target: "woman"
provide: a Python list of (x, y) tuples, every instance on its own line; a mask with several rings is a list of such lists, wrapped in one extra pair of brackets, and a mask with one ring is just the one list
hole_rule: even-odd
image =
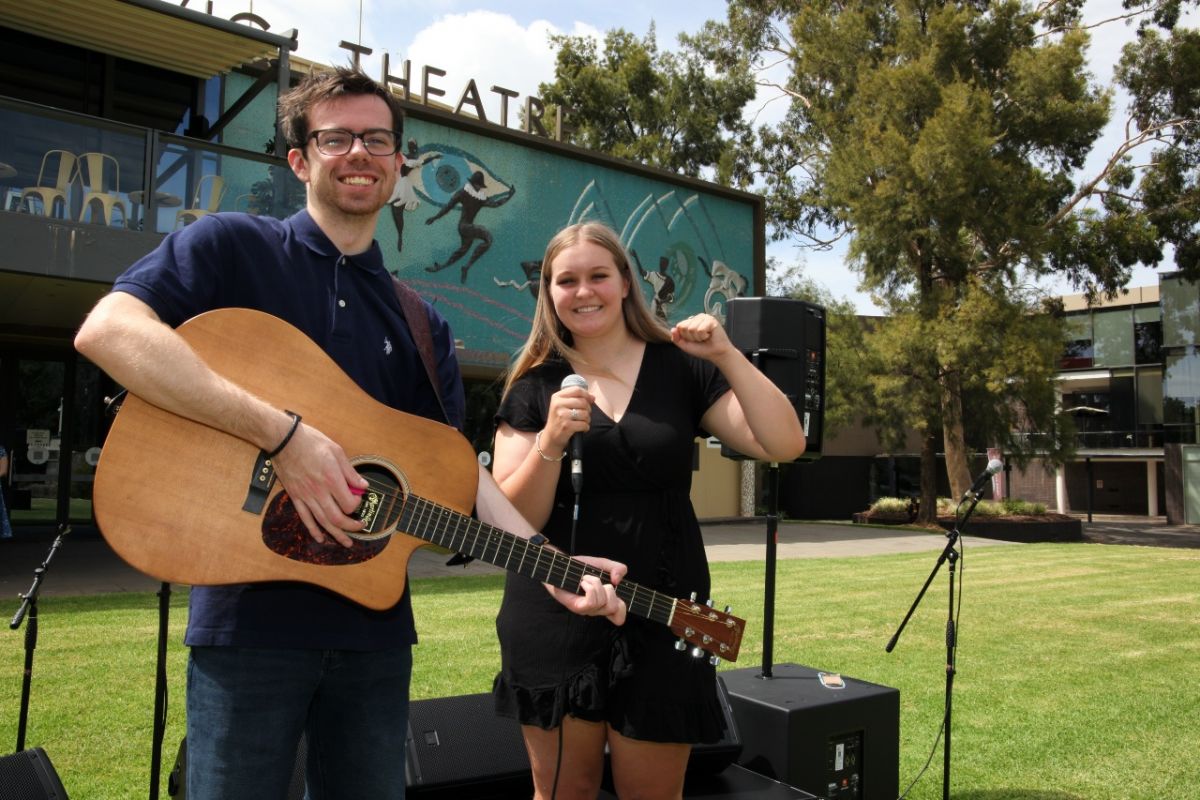
[[(628, 579), (675, 597), (709, 598), (709, 577), (700, 530), (689, 498), (694, 439), (706, 431), (742, 453), (764, 460), (790, 461), (804, 450), (804, 435), (794, 410), (782, 393), (734, 347), (715, 318), (699, 314), (668, 329), (650, 313), (616, 233), (601, 224), (584, 223), (561, 230), (546, 247), (532, 332), (507, 380), (496, 431), (494, 476), (517, 509), (559, 549), (600, 553), (629, 564)], [(680, 798), (691, 743), (720, 741), (723, 725), (712, 664), (676, 650), (668, 627), (630, 616), (621, 629), (568, 618), (546, 602), (542, 586), (510, 575), (497, 621), (503, 668), (495, 683), (497, 711), (521, 721), (538, 798), (595, 798), (602, 779), (605, 743), (609, 746), (615, 788), (620, 796)], [(571, 436), (583, 435), (584, 477), (575, 529), (575, 496), (564, 456)], [(585, 377), (588, 386), (560, 388), (571, 373)]]

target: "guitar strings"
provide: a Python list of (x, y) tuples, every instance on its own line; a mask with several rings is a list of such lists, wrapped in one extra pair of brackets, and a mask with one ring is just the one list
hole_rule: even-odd
[[(611, 574), (563, 553), (530, 543), (525, 539), (413, 494), (396, 490), (391, 483), (366, 476), (368, 487), (400, 510), (395, 517), (397, 523), (405, 510), (417, 513), (417, 506), (424, 506), (425, 516), (446, 518), (453, 522), (456, 516), (458, 532), (437, 524), (443, 540), (449, 535), (451, 545), (457, 540), (464, 546), (470, 533), (474, 533), (476, 546), (481, 532), (485, 538), (478, 552), (467, 552), (476, 557), (485, 557), (491, 545), (495, 547), (496, 560), (489, 562), (498, 565), (502, 559), (510, 562), (518, 545), (525, 545), (524, 559), (531, 549), (537, 553), (533, 577), (537, 578), (536, 567), (541, 562), (543, 552), (550, 555), (550, 564), (545, 568), (546, 582), (565, 588), (570, 581), (572, 591), (577, 591), (584, 577), (591, 575), (611, 584)], [(613, 587), (633, 612), (666, 624), (672, 617), (699, 622), (719, 621), (713, 608), (695, 601), (677, 601), (671, 597), (627, 581)], [(444, 541), (436, 541), (444, 547)]]

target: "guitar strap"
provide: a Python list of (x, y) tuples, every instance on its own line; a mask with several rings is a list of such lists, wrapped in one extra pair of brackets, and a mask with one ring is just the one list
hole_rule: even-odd
[[(412, 289), (393, 275), (393, 283), (407, 323), (436, 396), (445, 422), (449, 424), (450, 420), (443, 403), (437, 371), (432, 337), (424, 304), (419, 295)], [(465, 565), (475, 558), (460, 552), (454, 554), (447, 563), (448, 566)]]
[(433, 342), (428, 319), (422, 299), (416, 292), (393, 275), (393, 284), (407, 324), (418, 351), (442, 413), (443, 420), (449, 425), (450, 419), (445, 408), (441, 393), (440, 381), (437, 373)]

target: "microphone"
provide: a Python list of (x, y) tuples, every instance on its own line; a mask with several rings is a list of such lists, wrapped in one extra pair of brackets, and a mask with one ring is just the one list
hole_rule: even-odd
[[(583, 449), (582, 434), (576, 433), (569, 438), (568, 450), (571, 464), (571, 480), (573, 489), (577, 496), (581, 492), (583, 475), (582, 466), (582, 459)], [(579, 387), (586, 390), (588, 386), (586, 379), (580, 375), (572, 373), (564, 378), (560, 388), (565, 389), (573, 387)]]
[(991, 477), (999, 472), (1003, 469), (1003, 465), (1001, 461), (997, 459), (991, 459), (984, 470), (976, 478), (973, 484), (964, 497), (979, 493)]

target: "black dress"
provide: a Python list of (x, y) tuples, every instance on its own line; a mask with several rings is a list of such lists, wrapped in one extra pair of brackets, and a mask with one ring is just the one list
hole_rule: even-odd
[[(689, 496), (695, 440), (702, 416), (730, 387), (712, 363), (689, 356), (670, 343), (648, 344), (628, 408), (618, 424), (593, 406), (590, 429), (584, 437), (583, 484), (577, 529), (571, 542), (574, 504), (568, 461), (564, 459), (551, 515), (543, 531), (555, 546), (572, 553), (609, 557), (629, 565), (628, 579), (673, 597), (709, 598), (709, 573), (700, 530)], [(591, 721), (605, 721), (624, 736), (648, 741), (697, 743), (720, 741), (724, 725), (715, 685), (715, 666), (674, 648), (675, 637), (667, 627), (631, 614), (621, 628), (602, 618), (573, 615), (551, 598), (540, 583), (509, 573), (497, 622), (503, 665), (494, 685), (497, 712), (548, 730), (559, 725), (564, 713)], [(513, 384), (496, 417), (524, 433), (543, 429), (550, 399), (572, 369), (563, 360), (542, 364)]]

